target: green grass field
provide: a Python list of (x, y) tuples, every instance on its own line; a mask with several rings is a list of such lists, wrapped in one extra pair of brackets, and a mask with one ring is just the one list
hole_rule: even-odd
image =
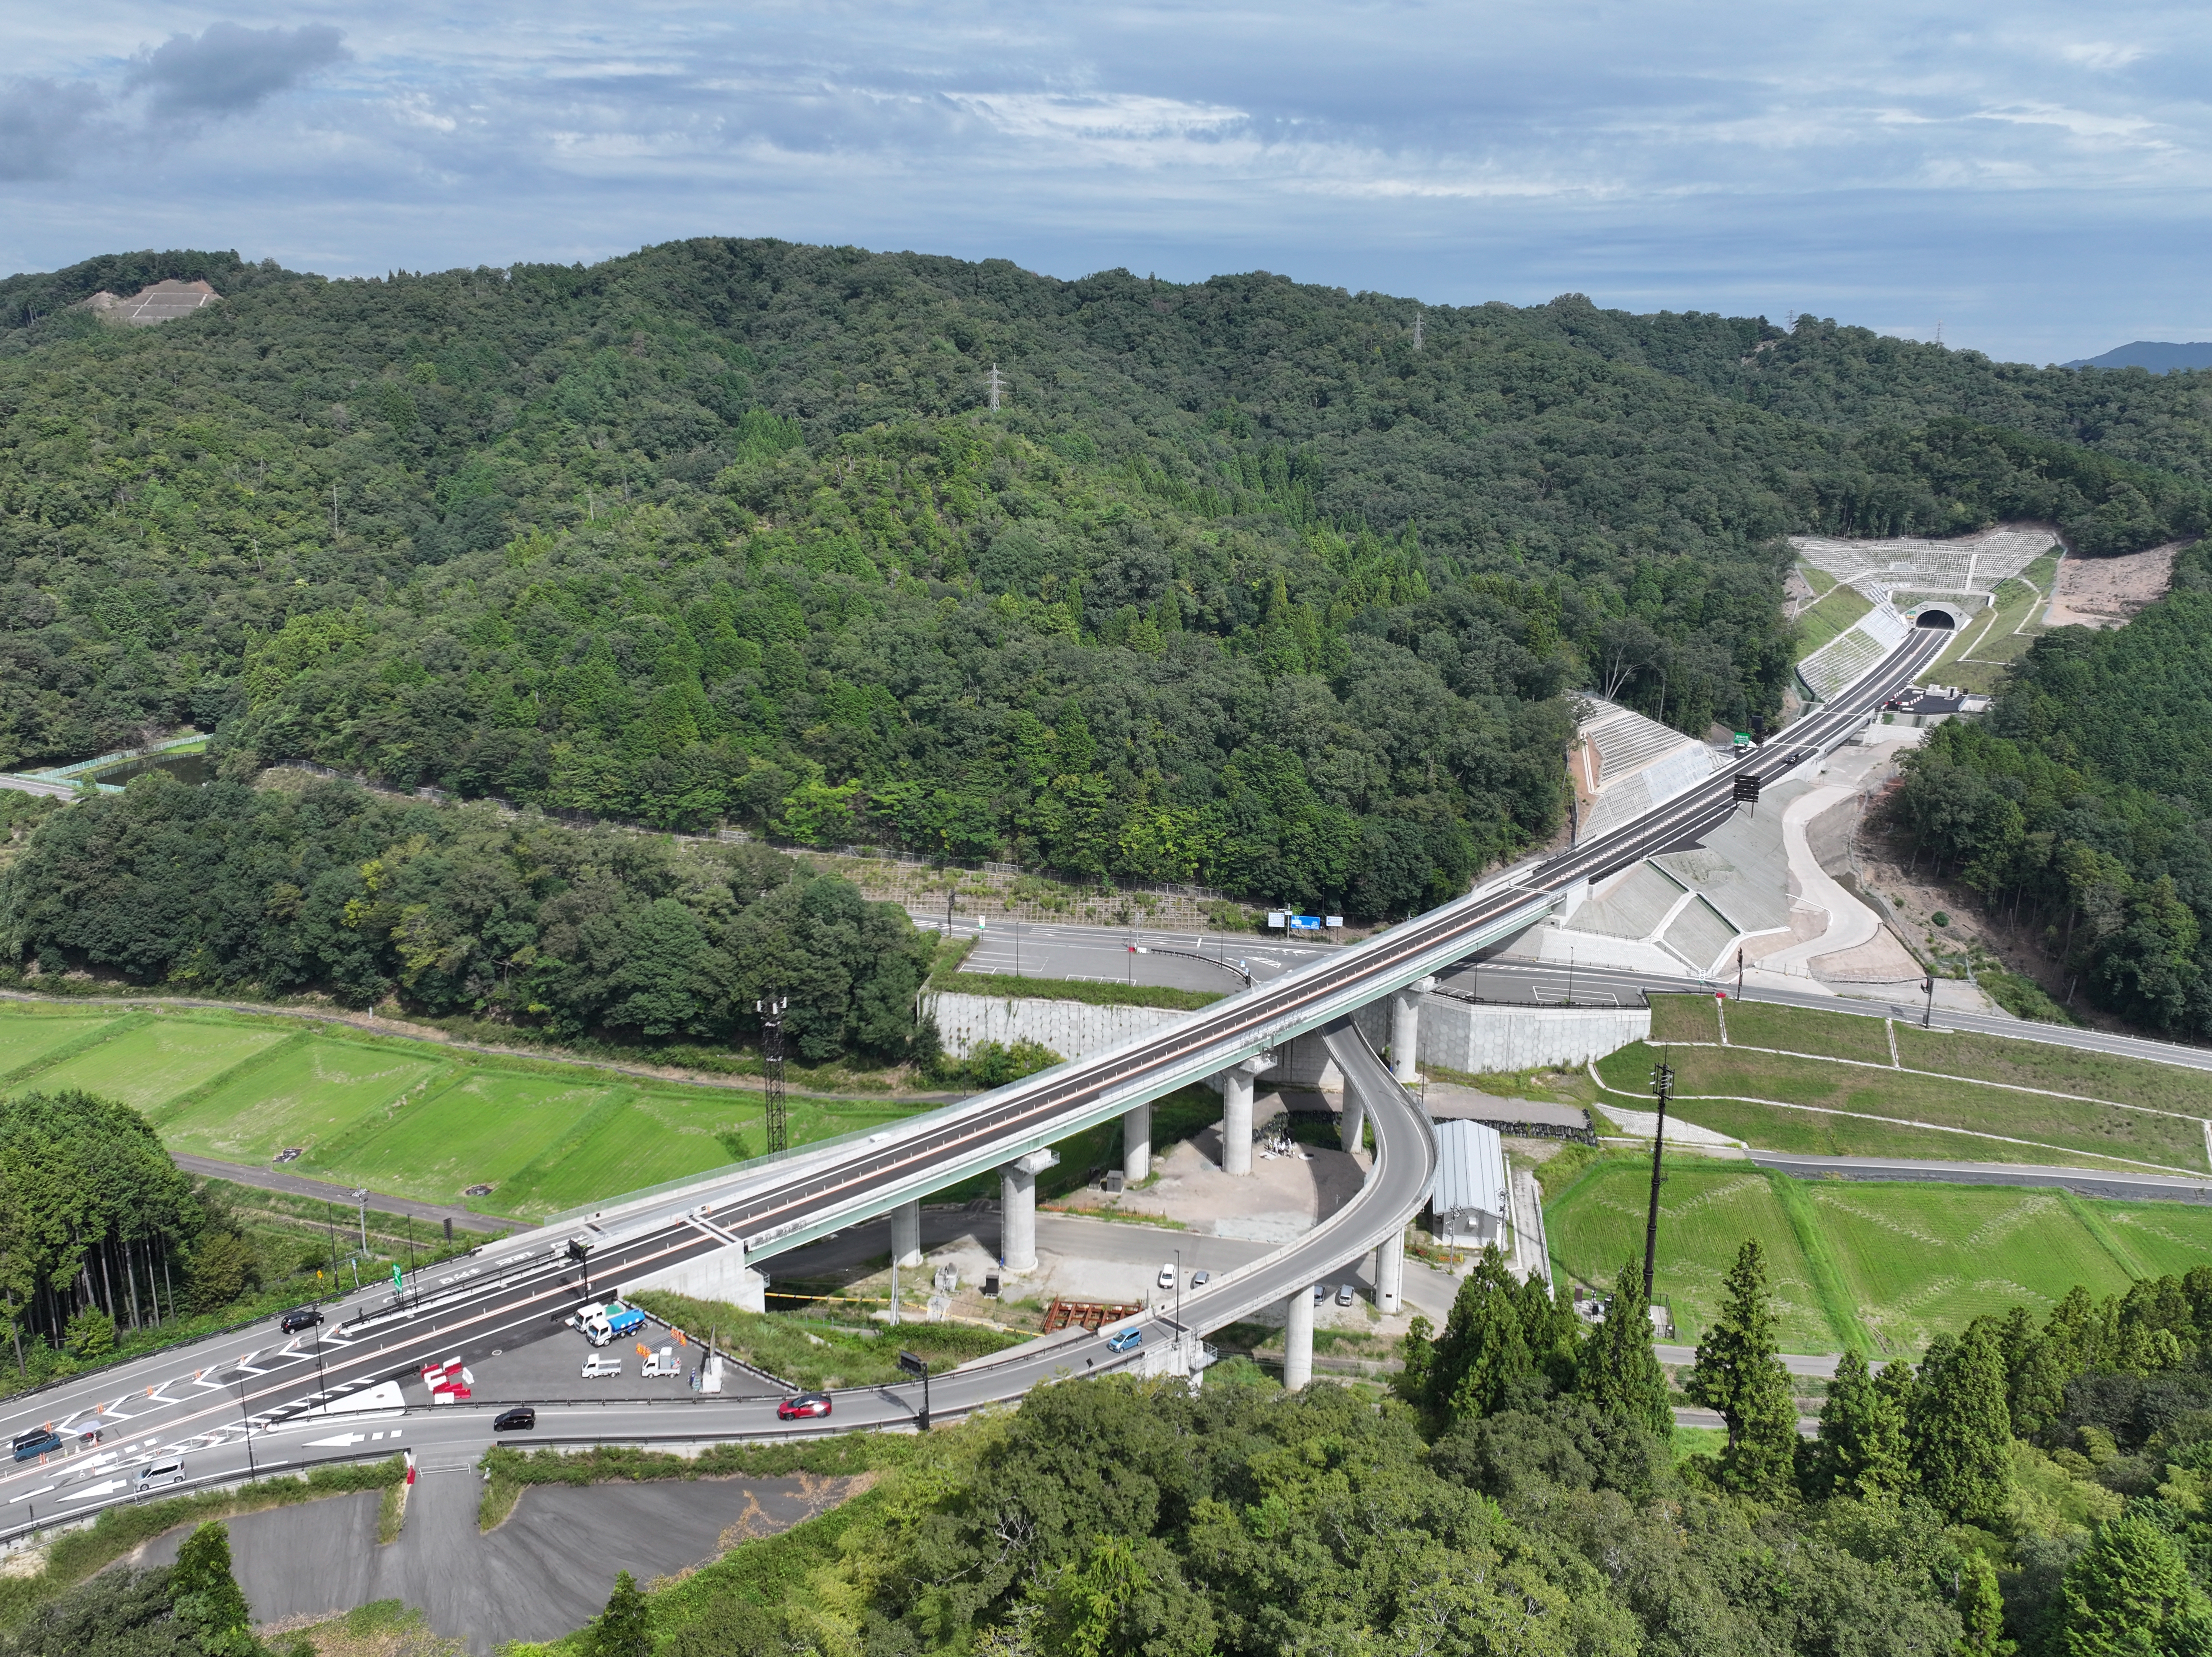
[(1886, 1021), (1865, 1017), (1806, 1011), (1760, 1003), (1735, 1002), (1725, 1007), (1729, 1041), (1733, 1045), (1774, 1048), (1882, 1065), (1892, 1063)]
[[(171, 1150), (255, 1167), (294, 1147), (305, 1153), (288, 1168), (303, 1175), (495, 1213), (533, 1217), (721, 1167), (765, 1150), (762, 1096), (756, 1091), (643, 1080), (580, 1065), (492, 1058), (422, 1042), (373, 1036), (292, 1018), (190, 1011), (119, 1013), (0, 1002), (0, 1072), (12, 1093), (77, 1087), (129, 1103), (148, 1116)], [(927, 1107), (793, 1097), (787, 1113), (793, 1144), (883, 1126)], [(462, 1194), (478, 1183), (494, 1189), (477, 1199)]]
[(46, 1008), (0, 1004), (0, 1077), (47, 1062), (58, 1049), (91, 1036), (118, 1021), (113, 1012), (50, 1011)]
[[(1793, 1180), (1734, 1162), (1681, 1158), (1669, 1167), (1662, 1204), (1657, 1290), (1671, 1300), (1681, 1338), (1693, 1343), (1715, 1305), (1717, 1285), (1745, 1237), (1756, 1237), (1767, 1253), (1782, 1314), (1784, 1350), (1835, 1351), (1850, 1341), (1876, 1354), (1918, 1352), (1936, 1332), (1960, 1331), (1974, 1318), (2025, 1303), (2039, 1319), (2077, 1283), (2098, 1296), (2124, 1290), (2132, 1279), (2182, 1272), (2212, 1257), (2212, 1210), (2185, 1204), (2095, 1201), (2055, 1191), (1979, 1186)], [(1650, 1169), (1642, 1158), (1607, 1156), (1546, 1207), (1553, 1260), (1584, 1284), (1607, 1281), (1624, 1258), (1640, 1258)]]
[(286, 1038), (289, 1032), (280, 1028), (189, 1017), (150, 1018), (15, 1084), (17, 1092), (29, 1086), (48, 1092), (76, 1088), (148, 1111), (211, 1079)]
[(312, 1154), (448, 1066), (434, 1051), (413, 1052), (313, 1035), (217, 1084), (196, 1099), (148, 1111), (172, 1148), (246, 1164), (267, 1161), (283, 1150), (298, 1146)]
[[(1842, 1343), (1814, 1286), (1813, 1268), (1768, 1176), (1747, 1163), (1681, 1160), (1670, 1168), (1662, 1193), (1654, 1293), (1671, 1304), (1680, 1339), (1692, 1344), (1720, 1306), (1723, 1278), (1745, 1238), (1757, 1238), (1765, 1252), (1781, 1320), (1780, 1340), (1785, 1350), (1814, 1352), (1836, 1351)], [(1634, 1157), (1607, 1157), (1547, 1206), (1546, 1225), (1555, 1263), (1585, 1284), (1609, 1284), (1625, 1260), (1643, 1258), (1649, 1193), (1649, 1164)]]

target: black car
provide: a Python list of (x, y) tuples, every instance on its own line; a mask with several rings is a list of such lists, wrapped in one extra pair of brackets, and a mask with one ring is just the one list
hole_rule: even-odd
[(285, 1313), (280, 1320), (280, 1328), (283, 1333), (294, 1333), (320, 1325), (325, 1321), (324, 1314), (318, 1308), (302, 1307)]
[(497, 1416), (492, 1426), (496, 1432), (530, 1430), (534, 1429), (536, 1417), (535, 1406), (521, 1405), (509, 1408)]

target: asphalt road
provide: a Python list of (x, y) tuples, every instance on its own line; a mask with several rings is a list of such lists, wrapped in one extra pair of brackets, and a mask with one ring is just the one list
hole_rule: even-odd
[(1752, 1162), (1806, 1179), (1838, 1178), (1863, 1181), (1904, 1181), (2065, 1189), (2087, 1196), (2130, 1200), (2159, 1199), (2212, 1204), (2212, 1180), (2051, 1166), (1814, 1156), (1755, 1150), (1746, 1153)]
[[(1254, 982), (1267, 982), (1334, 952), (1340, 946), (1322, 939), (1291, 941), (1283, 934), (1216, 933), (1003, 921), (994, 925), (955, 918), (950, 936), (975, 938), (975, 947), (963, 964), (965, 971), (1031, 978), (1127, 983), (1231, 994), (1244, 987), (1247, 973)], [(915, 924), (944, 932), (945, 917), (915, 911)]]
[[(173, 1162), (188, 1172), (203, 1177), (220, 1179), (256, 1188), (331, 1202), (349, 1214), (356, 1208), (355, 1188), (286, 1173), (273, 1168), (235, 1164), (197, 1156), (173, 1154)], [(436, 1205), (369, 1191), (365, 1204), (373, 1211), (398, 1215), (433, 1223), (448, 1220), (455, 1229), (480, 1233), (501, 1233), (519, 1229), (517, 1223), (453, 1205)]]
[[(1993, 1035), (2212, 1071), (2212, 1048), (2020, 1019), (2003, 1014), (1972, 1013), (1939, 1008), (1930, 1013), (1917, 997), (1908, 1003), (1753, 986), (1741, 999), (1875, 1018), (1893, 1018), (1938, 1029)], [(1664, 976), (1620, 969), (1580, 967), (1571, 972), (1554, 965), (1482, 959), (1463, 963), (1438, 976), (1445, 986), (1495, 1002), (1525, 1005), (1613, 1006), (1640, 1006), (1645, 994), (1725, 991), (1731, 999), (1738, 998), (1735, 980)]]

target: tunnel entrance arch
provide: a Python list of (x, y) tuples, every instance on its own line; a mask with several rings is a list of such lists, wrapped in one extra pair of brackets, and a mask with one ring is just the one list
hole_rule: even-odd
[(1910, 616), (1915, 627), (1932, 629), (1957, 630), (1966, 623), (1966, 613), (1964, 607), (1944, 603), (1925, 603), (1916, 607)]

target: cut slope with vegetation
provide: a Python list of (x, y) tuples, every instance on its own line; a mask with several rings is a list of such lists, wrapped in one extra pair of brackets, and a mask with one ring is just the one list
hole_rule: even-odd
[[(1711, 997), (1653, 997), (1653, 1045), (1632, 1044), (1595, 1066), (1608, 1097), (1632, 1109), (1649, 1108), (1649, 1072), (1664, 1052), (1675, 1066), (1677, 1108), (1682, 1118), (1766, 1150), (1815, 1154), (2150, 1168), (2202, 1174), (2212, 1166), (2205, 1123), (2212, 1115), (2212, 1072), (2002, 1037), (1925, 1029), (1902, 1022), (1754, 1003), (1729, 1002), (1723, 1014)], [(1729, 1043), (1719, 1045), (1723, 1016)]]

